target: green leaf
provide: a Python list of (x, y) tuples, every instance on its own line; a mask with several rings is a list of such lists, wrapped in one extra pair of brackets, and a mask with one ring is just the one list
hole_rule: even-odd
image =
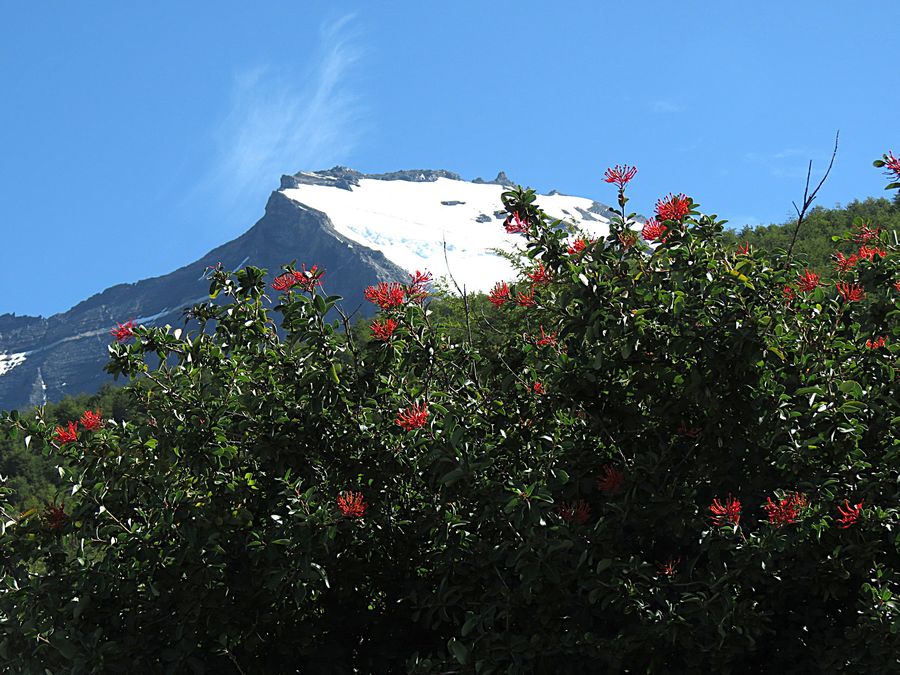
[(447, 642), (448, 649), (454, 658), (462, 665), (467, 665), (470, 654), (469, 648), (454, 638), (452, 638)]

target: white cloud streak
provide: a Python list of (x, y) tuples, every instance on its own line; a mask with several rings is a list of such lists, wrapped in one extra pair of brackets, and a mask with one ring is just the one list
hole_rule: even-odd
[(353, 23), (354, 15), (348, 15), (321, 27), (318, 54), (306, 77), (298, 78), (274, 66), (263, 66), (245, 70), (236, 75), (229, 110), (216, 131), (217, 156), (204, 187), (226, 197), (226, 202), (244, 203), (249, 196), (276, 188), (279, 176), (296, 171), (324, 168), (346, 160), (359, 141), (364, 112), (358, 100), (349, 89), (347, 81), (353, 67), (362, 57)]

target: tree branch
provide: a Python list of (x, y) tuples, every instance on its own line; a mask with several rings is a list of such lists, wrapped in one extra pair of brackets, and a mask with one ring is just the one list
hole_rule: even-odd
[(818, 192), (828, 177), (833, 166), (838, 148), (839, 138), (839, 129), (836, 133), (834, 147), (832, 156), (826, 171), (816, 187), (810, 194), (809, 187), (811, 175), (812, 163), (811, 159), (809, 163), (803, 198), (803, 207), (798, 209), (796, 203), (792, 203), (798, 215), (798, 218), (787, 253), (785, 269), (789, 266), (792, 259), (793, 250), (801, 227), (807, 213)]

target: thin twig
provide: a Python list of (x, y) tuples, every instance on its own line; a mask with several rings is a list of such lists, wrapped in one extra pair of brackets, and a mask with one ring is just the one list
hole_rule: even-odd
[[(446, 240), (445, 236), (442, 241), (444, 256), (448, 274), (449, 277), (457, 291), (461, 296), (463, 301), (467, 335), (470, 350), (474, 349), (474, 342), (471, 328), (470, 311), (470, 307), (467, 293), (464, 287), (461, 288), (451, 271), (448, 258)], [(471, 359), (472, 370), (474, 379), (480, 389), (480, 383), (475, 360)]]
[(789, 266), (791, 261), (794, 247), (799, 233), (800, 228), (809, 209), (817, 194), (829, 175), (835, 159), (838, 148), (839, 138), (839, 129), (836, 133), (833, 153), (827, 169), (822, 178), (812, 193), (809, 193), (809, 188), (812, 165), (812, 161), (809, 162), (808, 169), (803, 198), (803, 204), (802, 208), (798, 208), (795, 202), (792, 203), (798, 215), (798, 220), (794, 230), (789, 248), (788, 247), (785, 269)]

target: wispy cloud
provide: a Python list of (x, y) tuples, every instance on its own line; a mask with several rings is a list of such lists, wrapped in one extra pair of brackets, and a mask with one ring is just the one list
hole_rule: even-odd
[(362, 55), (353, 15), (347, 15), (321, 27), (318, 53), (307, 73), (300, 75), (272, 65), (249, 68), (235, 75), (229, 110), (215, 131), (217, 155), (204, 186), (227, 198), (232, 203), (242, 202), (252, 195), (275, 187), (280, 175), (298, 170), (323, 168), (346, 160), (359, 141), (364, 112), (361, 104), (348, 85), (348, 77)]
[(805, 178), (808, 168), (808, 163), (810, 159), (816, 160), (816, 164), (827, 159), (821, 151), (810, 151), (804, 148), (789, 147), (772, 152), (765, 152), (751, 151), (744, 154), (744, 161), (764, 166), (773, 177), (793, 180)]
[(669, 99), (661, 99), (652, 101), (651, 108), (654, 112), (661, 113), (678, 113), (682, 112), (686, 109), (685, 106)]

